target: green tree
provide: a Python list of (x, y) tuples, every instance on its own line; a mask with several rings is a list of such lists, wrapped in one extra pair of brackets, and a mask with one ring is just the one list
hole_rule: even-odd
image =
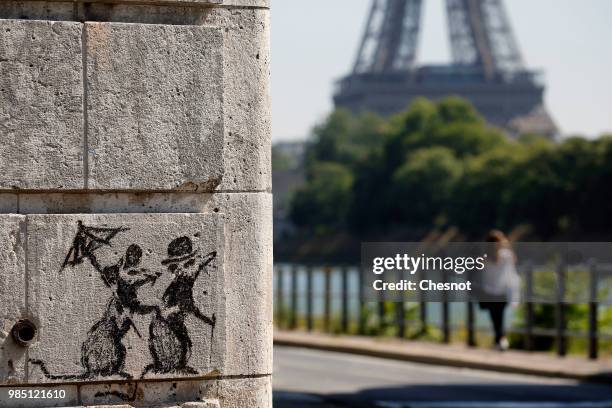
[(448, 202), (448, 208), (450, 222), (472, 237), (482, 238), (488, 230), (495, 227), (504, 229), (509, 227), (503, 218), (503, 210), (508, 204), (508, 190), (514, 181), (510, 176), (515, 168), (520, 165), (524, 159), (524, 152), (522, 148), (514, 144), (505, 147), (492, 150), (478, 156), (470, 157), (465, 160), (463, 176), (457, 184), (452, 200)]
[(306, 186), (296, 192), (291, 204), (291, 218), (296, 225), (310, 228), (315, 232), (325, 233), (344, 226), (352, 199), (353, 176), (349, 168), (337, 163), (322, 162), (314, 165), (309, 175)]
[(285, 154), (281, 152), (276, 149), (272, 148), (272, 167), (273, 171), (285, 171), (291, 169), (293, 165), (290, 158)]
[(437, 108), (439, 116), (443, 124), (462, 123), (478, 124), (483, 125), (485, 124), (484, 120), (471, 103), (464, 99), (456, 96), (452, 96), (443, 99), (439, 102)]
[(594, 234), (598, 240), (609, 235), (612, 225), (612, 188), (612, 135), (591, 141), (576, 136), (556, 143), (544, 137), (530, 134), (513, 139), (487, 124), (469, 102), (454, 96), (437, 102), (420, 99), (414, 101), (405, 111), (386, 119), (370, 113), (355, 115), (341, 109), (333, 112), (313, 130), (306, 161), (307, 184), (294, 197), (292, 204), (292, 217), (296, 224), (312, 231), (350, 230), (357, 237), (380, 236), (414, 227), (421, 229), (455, 225), (469, 239), (480, 239), (490, 229), (495, 227), (508, 230), (520, 225), (530, 226), (535, 238), (543, 239), (563, 236), (567, 239)]
[(432, 225), (436, 219), (445, 218), (445, 206), (452, 198), (453, 192), (462, 173), (462, 165), (451, 150), (445, 147), (430, 147), (416, 150), (409, 154), (404, 164), (395, 171), (392, 178), (392, 198), (393, 205), (392, 210), (397, 220), (415, 225)]
[(368, 113), (356, 116), (343, 109), (337, 109), (324, 121), (314, 128), (312, 142), (307, 151), (307, 166), (313, 165), (318, 162), (336, 162), (351, 167), (368, 159), (371, 155), (380, 153), (384, 142), (384, 136), (386, 129), (386, 122), (376, 114)]

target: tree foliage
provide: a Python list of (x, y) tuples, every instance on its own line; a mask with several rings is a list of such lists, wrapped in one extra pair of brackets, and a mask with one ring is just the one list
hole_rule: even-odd
[(557, 143), (537, 135), (525, 135), (512, 139), (498, 129), (488, 126), (471, 104), (459, 98), (451, 97), (436, 103), (423, 99), (417, 100), (405, 111), (386, 120), (371, 113), (356, 116), (344, 110), (336, 110), (323, 122), (315, 127), (307, 152), (307, 185), (296, 193), (292, 205), (292, 219), (297, 225), (319, 231), (348, 231), (364, 237), (372, 233), (414, 228), (457, 227), (469, 237), (479, 239), (491, 228), (511, 229), (518, 226), (530, 225), (535, 238), (561, 237), (579, 239), (609, 234), (612, 221), (612, 136), (603, 136), (595, 141), (573, 136)]
[(292, 203), (291, 215), (297, 226), (310, 228), (317, 232), (325, 233), (332, 229), (344, 227), (352, 198), (353, 176), (350, 170), (342, 164), (330, 162), (316, 162), (310, 170), (306, 186), (295, 193)]

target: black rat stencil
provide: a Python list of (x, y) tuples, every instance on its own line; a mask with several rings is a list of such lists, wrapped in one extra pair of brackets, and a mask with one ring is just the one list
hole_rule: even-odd
[(156, 373), (168, 373), (197, 374), (196, 370), (188, 366), (192, 345), (185, 322), (187, 316), (192, 315), (204, 323), (209, 325), (214, 329), (216, 319), (214, 314), (210, 318), (204, 315), (195, 304), (193, 297), (193, 288), (196, 281), (201, 274), (217, 256), (217, 252), (212, 252), (204, 256), (199, 255), (197, 250), (194, 250), (191, 239), (187, 237), (181, 237), (172, 241), (168, 247), (168, 258), (162, 262), (173, 275), (173, 279), (164, 293), (162, 299), (162, 309), (156, 313), (151, 322), (149, 329), (149, 348), (154, 362), (146, 367), (141, 376), (142, 379), (150, 370)]
[(184, 319), (191, 314), (214, 329), (215, 316), (207, 317), (197, 307), (193, 298), (193, 287), (200, 274), (216, 257), (216, 251), (204, 256), (199, 255), (190, 238), (183, 237), (173, 240), (168, 247), (168, 258), (161, 262), (160, 270), (165, 267), (174, 276), (158, 304), (143, 304), (138, 297), (138, 289), (147, 284), (154, 285), (162, 273), (139, 267), (142, 259), (142, 248), (136, 244), (130, 244), (119, 261), (106, 266), (95, 252), (102, 247), (112, 246), (112, 239), (129, 228), (102, 228), (85, 226), (79, 220), (78, 229), (69, 252), (63, 262), (62, 269), (76, 266), (88, 261), (99, 274), (105, 285), (113, 291), (102, 316), (90, 329), (81, 347), (81, 363), (85, 371), (75, 375), (57, 375), (49, 372), (43, 361), (30, 359), (31, 364), (39, 366), (48, 379), (87, 379), (117, 375), (130, 380), (132, 376), (124, 371), (127, 350), (122, 341), (131, 328), (141, 337), (132, 319), (136, 315), (152, 315), (148, 340), (152, 361), (142, 372), (143, 377), (147, 372), (197, 374), (196, 370), (188, 366), (192, 345)]

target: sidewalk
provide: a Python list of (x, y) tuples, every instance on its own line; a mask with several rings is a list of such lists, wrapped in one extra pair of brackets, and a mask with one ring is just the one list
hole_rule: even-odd
[(275, 330), (274, 337), (274, 345), (290, 346), (340, 352), (421, 363), (530, 375), (612, 384), (612, 359), (602, 359), (592, 362), (583, 357), (569, 357), (559, 358), (551, 354), (516, 351), (499, 352), (481, 348), (470, 348), (456, 344), (446, 345), (428, 342), (411, 341), (394, 339), (351, 336), (336, 336), (318, 333), (314, 334), (299, 331), (291, 332)]

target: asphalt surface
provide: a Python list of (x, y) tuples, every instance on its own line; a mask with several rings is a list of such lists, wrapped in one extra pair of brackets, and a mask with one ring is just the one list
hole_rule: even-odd
[(578, 383), (574, 381), (426, 365), (329, 352), (275, 346), (273, 383), (275, 408), (328, 408), (343, 407), (366, 408), (570, 408), (612, 408), (612, 386)]

